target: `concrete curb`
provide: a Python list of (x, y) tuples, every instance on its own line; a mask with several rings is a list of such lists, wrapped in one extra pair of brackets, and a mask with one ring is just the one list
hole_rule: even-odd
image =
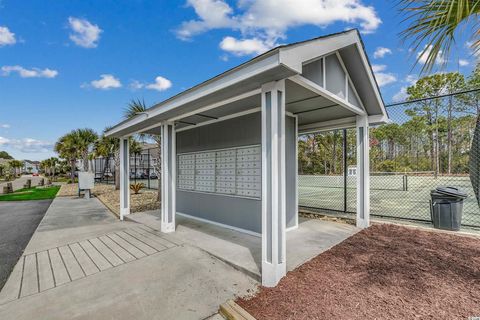
[(93, 195), (93, 197), (97, 198), (101, 204), (102, 203), (105, 207), (107, 209), (112, 213), (115, 217), (120, 218), (120, 217), (119, 213), (118, 213), (106, 203), (101, 199), (102, 198), (96, 195)]
[(255, 318), (244, 309), (233, 301), (234, 300), (229, 300), (221, 305), (220, 304), (219, 312), (223, 317), (229, 320), (256, 320)]
[(247, 269), (232, 262), (227, 259), (224, 258), (209, 251), (194, 245), (191, 246), (194, 247), (221, 261), (230, 266), (236, 270), (251, 278), (256, 281), (261, 282), (261, 275), (258, 274)]

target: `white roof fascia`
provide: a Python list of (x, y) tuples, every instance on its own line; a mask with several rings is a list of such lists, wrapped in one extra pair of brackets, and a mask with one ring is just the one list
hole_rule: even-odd
[(118, 125), (106, 133), (107, 137), (144, 121), (145, 119), (144, 114), (149, 118), (162, 114), (178, 107), (225, 88), (229, 86), (274, 68), (280, 65), (279, 60), (278, 50), (274, 50), (272, 53), (256, 61), (252, 61), (231, 70), (202, 84), (171, 98), (151, 108), (144, 113)]
[[(300, 74), (302, 73), (302, 64), (317, 58), (321, 56), (325, 56), (333, 53), (338, 50), (351, 45), (355, 45), (361, 58), (371, 86), (383, 114), (388, 118), (388, 116), (382, 99), (370, 64), (363, 48), (361, 40), (357, 31), (354, 30), (329, 37), (328, 37), (302, 43), (291, 45), (284, 48), (280, 48), (280, 54), (279, 58), (281, 63), (296, 71)], [(356, 94), (359, 101), (363, 104), (363, 102), (358, 96), (354, 83), (352, 82)]]
[(317, 132), (324, 131), (329, 131), (335, 129), (343, 129), (355, 127), (356, 117), (352, 116), (353, 117), (348, 117), (339, 119), (324, 121), (303, 125), (300, 125), (298, 129), (299, 133), (304, 134)]
[[(354, 115), (353, 117), (349, 117), (338, 119), (318, 122), (299, 126), (299, 133), (304, 134), (317, 132), (324, 131), (329, 131), (335, 129), (342, 129), (355, 128), (356, 124), (356, 118)], [(388, 118), (382, 115), (373, 115), (368, 117), (368, 121), (369, 125), (377, 125), (389, 123), (390, 121)]]
[(280, 49), (279, 59), (281, 63), (298, 72), (298, 73), (302, 73), (302, 64), (307, 61), (332, 53), (344, 47), (354, 44), (358, 41), (358, 38), (355, 31), (351, 31), (329, 37), (321, 38), (314, 40), (288, 46)]
[(358, 115), (366, 115), (366, 111), (365, 111), (332, 93), (319, 85), (308, 79), (304, 77), (299, 75), (294, 75), (288, 79), (300, 85), (317, 94), (326, 98), (352, 112)]
[(386, 111), (383, 100), (382, 100), (377, 83), (374, 76), (373, 71), (363, 48), (363, 46), (361, 40), (358, 35), (358, 33), (354, 33), (355, 38), (357, 39), (356, 43), (357, 49), (363, 62), (365, 68), (371, 85), (375, 94), (375, 96), (379, 104), (382, 111), (382, 114), (387, 118), (388, 118), (388, 114)]

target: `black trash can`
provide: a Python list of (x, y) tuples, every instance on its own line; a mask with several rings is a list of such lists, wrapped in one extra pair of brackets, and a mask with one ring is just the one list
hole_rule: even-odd
[(463, 209), (463, 201), (467, 198), (467, 194), (454, 187), (439, 187), (431, 191), (431, 216), (434, 227), (439, 229), (457, 231), (460, 229)]

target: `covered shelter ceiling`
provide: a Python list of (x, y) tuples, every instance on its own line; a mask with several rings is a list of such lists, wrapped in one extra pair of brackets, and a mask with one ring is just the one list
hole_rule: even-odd
[[(343, 119), (342, 126), (355, 125), (355, 115), (374, 116), (377, 122), (385, 122), (388, 118), (372, 71), (357, 30), (352, 30), (340, 33), (275, 48), (240, 65), (160, 103), (130, 119), (121, 122), (108, 131), (106, 135), (121, 137), (141, 132), (155, 134), (159, 134), (161, 124), (167, 121), (175, 123), (175, 128), (179, 130), (204, 124), (244, 113), (260, 111), (261, 103), (261, 86), (266, 83), (285, 79), (285, 95), (286, 111), (298, 117), (299, 131), (323, 128), (327, 124), (334, 124)], [(315, 70), (316, 74), (312, 74), (311, 70)]]

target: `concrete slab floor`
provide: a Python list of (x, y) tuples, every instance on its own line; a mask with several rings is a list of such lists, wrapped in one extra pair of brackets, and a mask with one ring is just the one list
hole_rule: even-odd
[(28, 296), (0, 306), (0, 319), (28, 320), (33, 319), (152, 319), (204, 319), (213, 315), (217, 312), (219, 304), (238, 295), (243, 295), (256, 288), (256, 282), (228, 265), (196, 248), (187, 245), (175, 247), (141, 259), (66, 284), (34, 295)]
[[(257, 282), (201, 249), (180, 242), (172, 237), (169, 241), (175, 244), (166, 250), (150, 250), (146, 245), (158, 248), (150, 234), (146, 239), (141, 235), (147, 227), (134, 222), (121, 222), (114, 218), (97, 199), (56, 198), (27, 247), (24, 258), (16, 266), (0, 295), (0, 319), (203, 319), (210, 317), (215, 319), (219, 304), (238, 295), (244, 295), (256, 289)], [(121, 249), (105, 237), (113, 239), (125, 250), (134, 253), (133, 248), (119, 239), (113, 237), (112, 232), (140, 249), (152, 251), (150, 255), (110, 267), (98, 272), (93, 272), (83, 277), (74, 275), (80, 272), (79, 265), (84, 274), (88, 272), (84, 259), (100, 262), (117, 260), (114, 254), (120, 259)], [(57, 257), (51, 269), (54, 276), (59, 274), (58, 270), (66, 268), (70, 281), (65, 281), (48, 286), (45, 281), (48, 277), (44, 274), (45, 250)], [(86, 254), (76, 255), (80, 249), (76, 243), (85, 244), (84, 250)], [(7, 300), (11, 292), (21, 297)], [(26, 290), (24, 295), (18, 289), (18, 284)], [(39, 279), (38, 287), (35, 286), (35, 279)], [(95, 238), (102, 239), (104, 246)], [(163, 234), (166, 239), (171, 235)]]
[[(178, 215), (176, 215), (176, 231), (170, 235), (178, 240), (199, 248), (215, 256), (256, 279), (260, 280), (261, 270), (261, 238), (259, 237)], [(320, 220), (300, 218), (298, 228), (291, 230), (287, 232), (287, 271), (291, 271), (300, 265), (346, 239), (360, 230), (354, 226), (346, 224)], [(160, 230), (160, 223), (159, 210), (130, 214), (129, 219), (145, 224), (154, 229)]]

